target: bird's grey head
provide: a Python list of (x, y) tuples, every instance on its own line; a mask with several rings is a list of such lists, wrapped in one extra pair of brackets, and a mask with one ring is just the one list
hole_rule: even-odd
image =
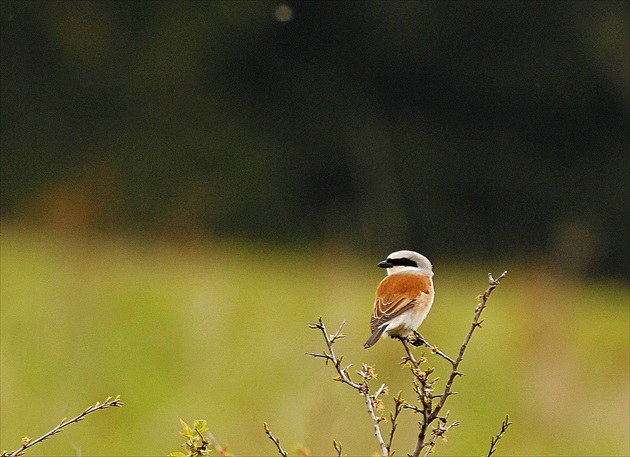
[(387, 269), (388, 274), (406, 271), (415, 271), (429, 276), (433, 276), (432, 265), (426, 257), (414, 251), (402, 250), (389, 254), (386, 260), (379, 263), (378, 266)]

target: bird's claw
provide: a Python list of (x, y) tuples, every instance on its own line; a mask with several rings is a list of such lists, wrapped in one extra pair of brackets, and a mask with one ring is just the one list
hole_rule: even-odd
[(413, 335), (410, 335), (407, 339), (409, 343), (415, 347), (419, 347), (425, 344), (426, 342), (422, 336), (422, 335), (417, 332), (418, 331), (414, 331)]

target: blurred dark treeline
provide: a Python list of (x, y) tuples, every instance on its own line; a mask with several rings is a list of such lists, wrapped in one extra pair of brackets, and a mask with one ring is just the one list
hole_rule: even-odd
[(31, 218), (63, 228), (136, 231), (185, 235), (233, 235), (288, 243), (339, 237), (380, 252), (411, 246), (432, 256), (550, 254), (571, 269), (627, 276), (629, 265), (629, 85), (630, 9), (628, 1), (226, 1), (58, 1), (1, 3), (1, 210), (4, 217)]

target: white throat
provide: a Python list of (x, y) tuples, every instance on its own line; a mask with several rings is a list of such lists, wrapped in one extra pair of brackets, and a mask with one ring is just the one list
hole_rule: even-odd
[(396, 266), (390, 267), (386, 269), (388, 275), (400, 273), (416, 273), (421, 274), (422, 272), (419, 268), (411, 266), (402, 266), (398, 265)]
[(432, 277), (434, 273), (430, 270), (421, 269), (416, 267), (410, 266), (405, 266), (395, 265), (397, 266), (390, 267), (386, 269), (388, 275), (404, 273), (410, 274), (420, 274)]

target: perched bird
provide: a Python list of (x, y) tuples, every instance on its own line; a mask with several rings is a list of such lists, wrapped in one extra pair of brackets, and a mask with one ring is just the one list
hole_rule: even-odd
[(371, 320), (371, 328), (372, 334), (363, 347), (368, 348), (372, 346), (381, 338), (387, 336), (405, 338), (414, 332), (420, 325), (428, 314), (434, 299), (433, 274), (431, 262), (422, 255), (414, 251), (402, 250), (390, 254), (385, 261), (380, 262), (378, 266), (387, 269), (387, 276), (378, 284)]

